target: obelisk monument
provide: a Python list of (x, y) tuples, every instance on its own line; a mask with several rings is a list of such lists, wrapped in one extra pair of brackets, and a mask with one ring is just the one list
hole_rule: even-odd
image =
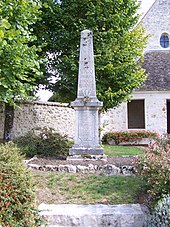
[(96, 90), (95, 71), (94, 64), (93, 41), (93, 35), (92, 31), (88, 30), (81, 31), (80, 50), (79, 65), (78, 84), (77, 97), (75, 101), (71, 102), (71, 106), (75, 109), (76, 113), (76, 123), (74, 143), (73, 147), (69, 150), (69, 155), (80, 155), (84, 154), (93, 155), (103, 155), (103, 150), (99, 143), (99, 120), (98, 118), (99, 114), (99, 110), (104, 104), (98, 100), (96, 96)]

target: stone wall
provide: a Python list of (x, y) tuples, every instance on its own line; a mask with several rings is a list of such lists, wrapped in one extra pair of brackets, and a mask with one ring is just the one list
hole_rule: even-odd
[(1, 103), (0, 105), (0, 139), (4, 138), (3, 137), (3, 133), (4, 123), (4, 107)]
[[(152, 7), (150, 9), (146, 14), (142, 20), (147, 33), (153, 35), (149, 38), (147, 47), (145, 50), (145, 51), (152, 50), (165, 50), (165, 49), (160, 46), (160, 38), (162, 33), (168, 33), (170, 36), (170, 10), (168, 10), (170, 7), (170, 1), (168, 0), (156, 0)], [(170, 50), (170, 46), (166, 49), (166, 50)]]
[[(21, 107), (15, 109), (14, 119), (13, 136), (13, 137), (17, 137), (23, 135), (24, 135), (30, 130), (33, 128), (40, 127), (49, 126), (47, 127), (53, 128), (58, 132), (71, 138), (73, 138), (74, 134), (74, 111), (72, 108), (68, 107), (68, 104), (64, 104), (48, 102), (31, 102), (27, 103), (18, 105)], [(1, 135), (0, 133), (1, 138), (3, 137), (4, 115), (4, 108), (5, 107), (1, 106), (0, 117), (0, 127)]]
[[(49, 102), (32, 102), (24, 104), (20, 104), (20, 109), (18, 108), (15, 109), (14, 122), (13, 133), (14, 137), (26, 134), (30, 129), (38, 127), (43, 127), (45, 126), (53, 128), (57, 131), (64, 135), (66, 135), (70, 138), (74, 138), (75, 132), (75, 111), (66, 104), (55, 103)], [(149, 130), (157, 132), (162, 134), (167, 132), (167, 100), (170, 100), (170, 92), (159, 92), (142, 91), (138, 92), (134, 92), (131, 98), (136, 100), (143, 99), (145, 104), (145, 130)], [(127, 103), (123, 103), (117, 108), (108, 110), (107, 112), (101, 114), (100, 122), (101, 134), (102, 135), (106, 132), (111, 130), (114, 131), (128, 130), (128, 126)], [(4, 108), (1, 104), (0, 109), (0, 138), (3, 138), (4, 114)]]

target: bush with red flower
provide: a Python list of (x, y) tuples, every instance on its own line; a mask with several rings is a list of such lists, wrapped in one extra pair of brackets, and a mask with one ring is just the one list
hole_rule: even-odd
[(144, 156), (142, 156), (137, 160), (136, 165), (137, 170), (138, 168), (138, 172), (147, 182), (147, 188), (148, 192), (152, 198), (153, 201), (157, 201), (158, 199), (162, 197), (163, 194), (170, 194), (170, 135), (166, 135), (160, 139), (157, 139), (154, 143), (150, 145), (146, 151)]
[(159, 137), (159, 135), (157, 133), (149, 131), (143, 130), (130, 130), (128, 131), (114, 131), (105, 133), (102, 138), (102, 143), (106, 144), (113, 143), (117, 144), (117, 145), (122, 142), (131, 142), (140, 141), (144, 138), (155, 139)]
[(0, 146), (0, 226), (9, 227), (36, 227), (41, 225), (41, 220), (34, 206), (35, 204), (33, 186), (33, 181), (32, 183), (30, 172), (25, 167), (23, 159), (17, 146), (12, 143), (2, 144)]

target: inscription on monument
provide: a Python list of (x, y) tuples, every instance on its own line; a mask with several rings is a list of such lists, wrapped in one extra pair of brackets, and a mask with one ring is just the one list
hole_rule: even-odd
[(94, 65), (93, 48), (92, 36), (92, 32), (87, 30), (86, 32), (82, 32), (80, 47), (80, 51), (79, 70), (79, 76), (78, 81), (79, 79), (78, 86), (78, 96), (79, 98), (84, 96), (85, 91), (89, 96), (96, 97), (95, 75)]
[(79, 119), (78, 136), (81, 141), (93, 141), (95, 136), (94, 130), (92, 130), (94, 127), (95, 116), (93, 114), (89, 114), (89, 111), (85, 110), (86, 111), (83, 111)]
[(99, 143), (98, 120), (98, 111), (102, 106), (102, 102), (99, 101), (96, 96), (95, 70), (94, 67), (93, 43), (92, 32), (88, 30), (85, 30), (81, 32), (80, 50), (79, 67), (78, 84), (77, 99), (70, 105), (75, 108), (76, 112), (76, 133), (73, 146), (69, 153), (71, 155), (77, 155), (86, 154), (95, 155), (99, 155), (103, 154), (103, 150), (100, 146)]

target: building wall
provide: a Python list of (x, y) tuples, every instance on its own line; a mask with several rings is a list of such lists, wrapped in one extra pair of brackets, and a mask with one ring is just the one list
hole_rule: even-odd
[(160, 37), (162, 33), (166, 33), (170, 34), (170, 9), (170, 1), (168, 0), (156, 0), (152, 7), (150, 9), (146, 14), (142, 20), (144, 24), (144, 26), (147, 32), (147, 34), (151, 34), (152, 36), (149, 38), (147, 47), (145, 51), (152, 50), (170, 50), (170, 47), (166, 48), (162, 48), (160, 45)]
[[(133, 99), (137, 100), (138, 99), (144, 99), (145, 101), (145, 130), (149, 130), (157, 132), (161, 134), (167, 133), (167, 100), (170, 100), (170, 92), (155, 92), (145, 91), (141, 92), (142, 91), (133, 93), (132, 98)], [(106, 113), (102, 114), (101, 123), (102, 130), (102, 134), (106, 132), (111, 130), (114, 131), (124, 130), (128, 130), (128, 124), (127, 103), (123, 103), (119, 107), (115, 109), (111, 109)]]
[(127, 103), (122, 103), (118, 108), (110, 109), (108, 111), (101, 114), (100, 124), (101, 130), (101, 134), (102, 134), (109, 131), (117, 131), (126, 130), (127, 128), (127, 112), (126, 114), (127, 108)]
[[(23, 135), (24, 135), (30, 130), (33, 128), (41, 127), (45, 127), (53, 128), (58, 132), (71, 138), (73, 138), (74, 134), (74, 120), (75, 116), (74, 114), (74, 110), (71, 108), (66, 104), (64, 104), (48, 102), (42, 103), (44, 102), (29, 102), (31, 103), (22, 104), (18, 105), (21, 107), (15, 109), (14, 118), (13, 137), (17, 137)], [(0, 119), (0, 129), (1, 135), (0, 133), (1, 138), (3, 137), (4, 117), (4, 107), (1, 106)]]
[[(15, 109), (14, 122), (13, 133), (14, 137), (24, 135), (33, 128), (42, 127), (46, 126), (47, 127), (54, 128), (55, 130), (63, 135), (66, 135), (70, 138), (74, 138), (75, 132), (75, 111), (66, 104), (53, 103), (49, 102), (44, 103), (40, 102), (32, 102), (34, 103), (20, 104), (20, 109)], [(157, 132), (162, 134), (167, 132), (167, 100), (170, 100), (170, 92), (156, 92), (142, 91), (136, 92), (132, 95), (132, 99), (145, 99), (145, 129)], [(128, 130), (128, 124), (127, 103), (123, 103), (117, 108), (108, 110), (107, 112), (101, 114), (100, 121), (101, 135), (108, 131), (117, 131)], [(4, 109), (1, 104), (0, 117), (0, 138), (3, 138), (4, 116)]]

